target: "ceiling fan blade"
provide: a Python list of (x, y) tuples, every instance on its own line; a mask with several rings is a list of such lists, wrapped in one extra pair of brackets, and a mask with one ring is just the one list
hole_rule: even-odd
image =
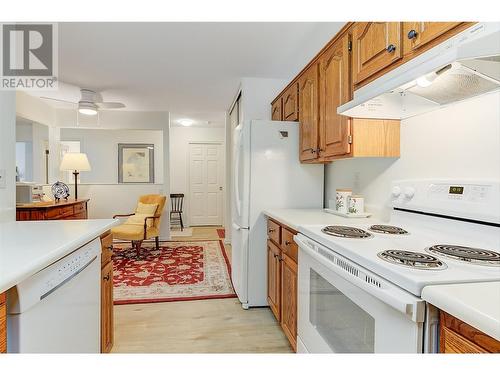
[(78, 103), (65, 100), (54, 98), (46, 97), (42, 96), (39, 98), (44, 99), (54, 101), (65, 103), (74, 104), (72, 105), (77, 105)]
[(116, 102), (97, 102), (96, 104), (99, 108), (106, 109), (114, 109), (123, 108), (126, 106), (122, 103)]

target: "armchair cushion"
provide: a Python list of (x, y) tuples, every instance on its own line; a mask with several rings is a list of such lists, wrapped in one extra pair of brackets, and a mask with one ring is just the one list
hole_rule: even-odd
[(156, 211), (158, 207), (158, 204), (147, 204), (140, 202), (138, 202), (136, 210), (136, 214), (144, 214), (147, 216), (154, 216)]
[[(144, 238), (144, 229), (143, 225), (137, 225), (124, 224), (113, 227), (111, 231), (117, 239), (134, 241), (143, 240)], [(147, 229), (146, 238), (151, 238), (159, 236), (159, 229), (152, 227)]]
[[(124, 224), (135, 225), (139, 225), (144, 226), (144, 224), (146, 217), (150, 217), (155, 215), (154, 214), (152, 215), (144, 213), (135, 213), (135, 214), (131, 216), (126, 220)], [(146, 225), (148, 228), (152, 227), (154, 223), (154, 219), (149, 219), (147, 220), (146, 221)]]

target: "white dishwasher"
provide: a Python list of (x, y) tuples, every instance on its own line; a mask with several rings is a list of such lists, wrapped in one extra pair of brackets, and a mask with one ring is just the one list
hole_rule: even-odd
[(8, 292), (7, 306), (8, 314), (7, 320), (8, 326), (8, 352), (13, 353), (96, 353), (100, 352), (100, 259), (101, 247), (100, 240), (96, 238), (58, 261), (45, 268), (19, 284)]

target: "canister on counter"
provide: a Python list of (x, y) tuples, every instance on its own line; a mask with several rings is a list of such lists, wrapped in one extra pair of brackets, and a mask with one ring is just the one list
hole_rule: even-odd
[(341, 213), (348, 213), (349, 198), (352, 194), (352, 190), (350, 189), (336, 189), (336, 210)]

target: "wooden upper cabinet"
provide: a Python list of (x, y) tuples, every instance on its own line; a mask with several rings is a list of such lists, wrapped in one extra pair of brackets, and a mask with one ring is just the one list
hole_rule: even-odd
[(402, 44), (402, 22), (360, 22), (355, 24), (352, 30), (353, 82), (355, 85), (360, 83), (374, 74), (389, 66), (403, 57)]
[(273, 121), (281, 121), (282, 119), (282, 98), (280, 97), (272, 103), (272, 107), (271, 118)]
[(0, 293), (0, 354), (2, 353), (6, 353), (7, 351), (7, 335), (6, 312), (6, 300), (5, 293)]
[(320, 107), (320, 157), (329, 157), (339, 155), (344, 155), (350, 153), (350, 144), (348, 140), (349, 132), (349, 119), (348, 117), (337, 114), (337, 107), (351, 100), (350, 64), (349, 43), (350, 35), (346, 33), (343, 37), (339, 39), (330, 47), (326, 50), (319, 60), (320, 74)]
[(293, 83), (285, 92), (282, 97), (282, 119), (285, 121), (299, 121), (299, 101), (297, 89), (297, 84)]
[(461, 22), (404, 22), (403, 30), (404, 50), (405, 55), (413, 52), (421, 47), (426, 45), (445, 33), (453, 29), (461, 24)]
[(318, 141), (319, 119), (319, 93), (318, 64), (312, 64), (299, 78), (299, 99), (300, 107), (299, 111), (300, 115), (300, 136), (299, 145), (300, 161), (310, 161), (318, 158)]

